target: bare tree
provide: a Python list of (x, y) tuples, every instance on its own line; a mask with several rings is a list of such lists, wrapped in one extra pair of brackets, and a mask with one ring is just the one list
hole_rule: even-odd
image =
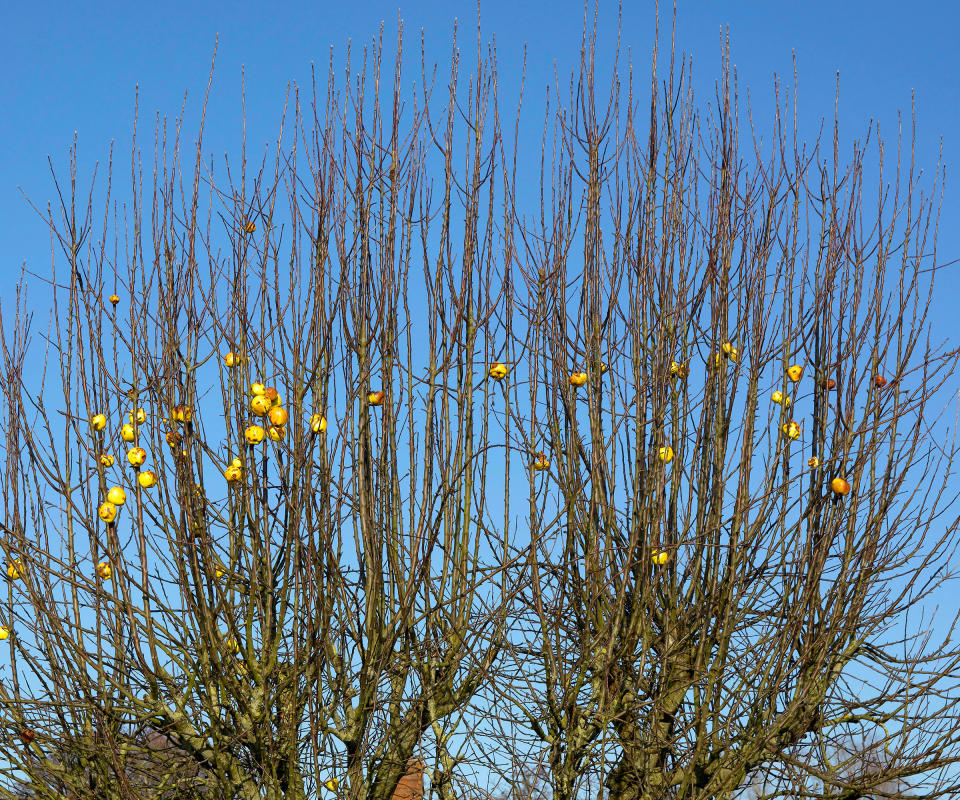
[[(735, 798), (762, 779), (778, 793), (853, 798), (882, 790), (936, 797), (953, 792), (960, 652), (924, 615), (924, 604), (952, 575), (957, 530), (949, 490), (954, 451), (936, 415), (958, 354), (930, 333), (938, 194), (920, 191), (913, 165), (877, 143), (879, 193), (866, 192), (868, 140), (843, 161), (839, 141), (801, 145), (782, 89), (769, 135), (744, 124), (728, 60), (712, 106), (695, 105), (685, 63), (653, 77), (649, 99), (614, 77), (604, 100), (592, 64), (598, 44), (588, 30), (568, 101), (546, 119), (538, 210), (521, 206), (528, 165), (502, 130), (495, 59), (482, 48), (468, 80), (455, 49), (445, 94), (425, 68), (408, 97), (399, 42), (392, 74), (379, 41), (347, 68), (348, 82), (289, 94), (277, 142), (255, 163), (247, 148), (221, 168), (204, 156), (203, 127), (189, 146), (183, 120), (157, 127), (152, 162), (135, 146), (124, 191), (113, 162), (83, 191), (74, 153), (44, 214), (52, 231), (52, 319), (41, 333), (22, 294), (2, 317), (3, 537), (7, 579), (0, 746), (6, 783), (41, 797), (110, 798), (154, 797), (415, 799), (427, 791), (441, 800), (494, 795), (642, 799)], [(885, 755), (865, 771), (849, 771), (834, 759), (851, 730), (865, 731)]]

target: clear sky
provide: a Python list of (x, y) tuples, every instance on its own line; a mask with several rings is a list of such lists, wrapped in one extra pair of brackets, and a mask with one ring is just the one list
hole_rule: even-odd
[[(368, 45), (384, 24), (385, 41), (394, 41), (398, 19), (404, 20), (411, 80), (418, 77), (419, 38), (422, 30), (428, 60), (444, 64), (449, 57), (451, 34), (458, 19), (468, 64), (475, 54), (477, 6), (472, 0), (408, 0), (340, 0), (336, 2), (212, 2), (205, 0), (146, 3), (111, 0), (85, 2), (7, 3), (0, 28), (0, 250), (3, 275), (0, 298), (8, 308), (13, 278), (22, 263), (43, 275), (49, 272), (49, 238), (23, 194), (41, 206), (55, 197), (47, 156), (62, 175), (75, 133), (79, 141), (82, 186), (95, 161), (105, 161), (112, 141), (126, 173), (135, 94), (139, 85), (142, 135), (151, 133), (156, 115), (176, 117), (186, 96), (188, 140), (193, 138), (215, 42), (220, 37), (206, 141), (214, 154), (236, 149), (239, 138), (239, 102), (242, 70), (246, 80), (249, 140), (258, 144), (276, 137), (286, 87), (292, 82), (308, 87), (312, 63), (324, 78), (332, 49), (335, 67), (342, 72), (346, 47)], [(679, 0), (678, 48), (692, 57), (700, 100), (707, 103), (720, 67), (720, 33), (728, 28), (740, 85), (748, 89), (759, 111), (769, 107), (775, 73), (792, 83), (794, 53), (800, 77), (800, 112), (804, 129), (815, 133), (821, 117), (832, 115), (836, 75), (840, 77), (841, 142), (863, 136), (871, 119), (878, 121), (883, 135), (895, 141), (899, 109), (909, 116), (912, 98), (916, 98), (919, 163), (932, 175), (941, 149), (948, 168), (941, 232), (941, 261), (960, 257), (960, 188), (949, 167), (960, 162), (960, 64), (955, 43), (960, 14), (949, 0), (808, 0), (804, 3), (745, 0)], [(528, 54), (526, 102), (539, 111), (556, 70), (564, 84), (577, 63), (584, 12), (582, 4), (563, 0), (481, 0), (479, 14), (482, 40), (496, 40), (504, 96), (515, 95), (525, 46)], [(631, 52), (641, 86), (648, 77), (653, 30), (653, 0), (624, 2), (622, 41)], [(617, 4), (600, 0), (601, 53), (608, 57), (615, 43)], [(960, 282), (949, 269), (938, 298), (951, 298)], [(30, 305), (46, 312), (42, 286), (34, 285)], [(939, 332), (950, 334), (950, 317), (943, 316)], [(539, 125), (521, 133), (538, 138)]]

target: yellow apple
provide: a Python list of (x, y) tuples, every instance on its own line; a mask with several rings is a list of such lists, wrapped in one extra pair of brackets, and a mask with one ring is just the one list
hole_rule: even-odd
[(111, 467), (114, 463), (115, 459), (111, 454), (104, 453), (99, 456), (99, 461), (102, 467), (107, 468)]
[(129, 450), (127, 454), (127, 458), (130, 464), (135, 467), (141, 466), (145, 461), (147, 457), (147, 454), (144, 448), (136, 447)]
[(575, 388), (579, 388), (583, 386), (587, 383), (588, 377), (585, 372), (572, 372), (569, 377), (569, 383)]
[(169, 431), (166, 435), (166, 441), (172, 450), (176, 450), (182, 445), (182, 437), (177, 431)]
[(550, 463), (543, 452), (537, 452), (535, 455), (535, 459), (532, 464), (532, 468), (536, 471), (544, 471), (549, 469)]
[[(671, 361), (670, 371), (671, 375), (680, 378), (685, 378), (689, 373), (689, 366), (684, 362)], [(719, 364), (719, 355), (717, 358)]]
[(269, 438), (273, 441), (279, 441), (283, 439), (285, 435), (285, 429), (280, 426), (271, 425), (268, 429), (268, 434)]
[(673, 448), (669, 446), (659, 447), (658, 456), (660, 460), (665, 463), (669, 463), (673, 460), (674, 454)]
[(724, 342), (721, 349), (730, 361), (736, 363), (738, 358), (738, 350), (730, 341)]
[(774, 403), (787, 407), (791, 406), (791, 399), (782, 392), (778, 390), (773, 392), (771, 398)]
[(368, 393), (368, 404), (375, 406), (379, 406), (383, 404), (385, 396), (385, 392), (381, 390), (377, 390), (379, 391)]
[(175, 422), (185, 423), (191, 421), (192, 417), (192, 410), (190, 406), (181, 404), (174, 407), (171, 412), (171, 417)]
[(782, 433), (788, 438), (792, 440), (796, 440), (800, 438), (801, 432), (800, 426), (795, 421), (791, 421), (782, 425)]
[(128, 412), (128, 418), (131, 424), (135, 422), (138, 424), (142, 424), (146, 422), (146, 413), (143, 408), (139, 408), (134, 411)]
[(831, 488), (834, 493), (840, 496), (847, 495), (851, 489), (850, 483), (841, 477), (834, 477), (831, 482)]
[(242, 468), (242, 460), (239, 458), (234, 458), (231, 463), (231, 466), (238, 468)]
[(252, 395), (263, 395), (266, 387), (263, 383), (256, 382), (251, 384), (250, 391)]
[(236, 465), (231, 465), (225, 469), (224, 476), (228, 483), (234, 483), (240, 481), (242, 477), (242, 470), (240, 466)]
[(247, 234), (253, 234), (256, 230), (256, 223), (251, 220), (245, 223), (243, 227), (243, 231)]
[(140, 486), (144, 489), (149, 489), (155, 486), (157, 482), (157, 477), (154, 471), (149, 470), (140, 473), (137, 479)]
[(249, 425), (245, 431), (245, 440), (251, 445), (256, 445), (263, 441), (265, 434), (264, 429), (258, 425)]
[(250, 405), (251, 411), (256, 415), (261, 417), (266, 415), (270, 407), (270, 402), (263, 394), (253, 396)]
[(812, 468), (818, 467), (820, 463), (819, 459), (816, 457), (812, 457), (807, 461), (807, 465)]
[(136, 437), (136, 432), (134, 426), (131, 424), (124, 424), (121, 428), (121, 438), (126, 442), (133, 442)]
[(491, 365), (488, 372), (489, 376), (498, 381), (502, 380), (508, 373), (508, 367), (504, 364), (500, 362), (496, 362), (492, 365)]
[(277, 406), (269, 410), (269, 418), (272, 424), (279, 427), (286, 425), (288, 418), (288, 412), (281, 407)]
[(795, 383), (801, 380), (803, 373), (803, 365), (792, 365), (787, 368), (786, 373), (789, 379)]
[(240, 648), (237, 640), (233, 637), (229, 637), (224, 640), (224, 644), (227, 649), (235, 653), (239, 652)]
[(16, 557), (9, 562), (6, 569), (7, 576), (12, 580), (16, 580), (23, 576), (24, 569), (23, 560), (19, 557)]
[(0, 625), (0, 641), (5, 640), (9, 637), (10, 631), (8, 627), (4, 625)]
[(670, 557), (669, 553), (663, 550), (658, 550), (653, 553), (652, 558), (653, 563), (658, 566), (662, 566), (669, 562)]
[(322, 414), (312, 414), (310, 422), (311, 430), (315, 433), (321, 433), (327, 430), (327, 420)]
[(120, 299), (118, 295), (112, 293), (109, 297), (109, 301), (115, 306), (119, 303)]
[(125, 492), (120, 486), (115, 486), (110, 488), (107, 494), (107, 501), (116, 506), (122, 506), (125, 502), (126, 497)]
[(90, 424), (94, 431), (102, 431), (106, 427), (107, 419), (105, 415), (101, 413), (93, 415), (90, 419)]
[(112, 569), (110, 564), (106, 562), (99, 562), (96, 567), (96, 574), (102, 581), (110, 580), (112, 575)]
[(238, 366), (241, 362), (241, 358), (239, 354), (231, 351), (231, 352), (226, 353), (223, 357), (224, 362), (227, 367), (232, 368)]
[(337, 791), (339, 784), (337, 778), (331, 778), (324, 782), (323, 786), (331, 791)]
[(116, 518), (118, 511), (117, 505), (111, 502), (107, 501), (99, 506), (98, 514), (101, 520), (107, 523), (112, 523)]

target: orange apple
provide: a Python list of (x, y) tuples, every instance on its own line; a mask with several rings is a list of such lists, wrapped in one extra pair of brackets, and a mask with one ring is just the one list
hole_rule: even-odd
[(272, 408), (269, 412), (269, 419), (274, 426), (282, 427), (288, 422), (288, 412), (280, 406)]
[(90, 424), (94, 431), (102, 431), (106, 427), (107, 419), (105, 415), (101, 413), (93, 415), (90, 419)]
[(489, 376), (498, 381), (502, 380), (508, 373), (508, 367), (504, 364), (500, 362), (496, 362), (492, 365), (491, 365), (488, 372)]
[(35, 732), (30, 729), (23, 729), (20, 733), (20, 738), (23, 743), (27, 745), (31, 744), (35, 738)]
[(117, 504), (107, 501), (99, 506), (98, 515), (101, 520), (107, 523), (113, 523), (117, 516), (118, 512)]
[(271, 386), (269, 387), (265, 387), (264, 393), (265, 397), (269, 400), (272, 406), (278, 404), (280, 400), (280, 396), (278, 391), (275, 387)]
[(588, 377), (585, 372), (572, 372), (569, 377), (569, 384), (575, 388), (579, 388), (583, 386), (587, 383)]
[(135, 467), (141, 466), (145, 461), (147, 457), (147, 453), (145, 449), (140, 447), (136, 447), (129, 450), (127, 454), (127, 458), (130, 464)]
[(139, 474), (137, 479), (140, 486), (144, 489), (149, 489), (155, 486), (157, 482), (157, 476), (155, 472), (150, 469)]
[(125, 492), (120, 486), (114, 486), (109, 489), (107, 493), (107, 501), (117, 506), (124, 505), (126, 497)]
[(851, 489), (850, 483), (841, 477), (834, 477), (831, 482), (831, 489), (836, 495), (843, 496), (847, 495)]
[(803, 367), (800, 365), (792, 365), (787, 368), (786, 373), (789, 379), (793, 382), (798, 382), (801, 380), (803, 373)]
[(265, 434), (264, 428), (258, 425), (249, 425), (245, 431), (245, 440), (251, 445), (256, 445), (263, 441)]
[(256, 224), (253, 220), (249, 220), (244, 223), (243, 230), (246, 234), (253, 234), (256, 230)]
[(385, 396), (385, 392), (381, 390), (377, 390), (379, 391), (368, 393), (368, 404), (375, 406), (379, 406), (383, 404)]
[(883, 376), (878, 374), (874, 376), (873, 380), (874, 384), (877, 388), (883, 388), (887, 383), (887, 379)]

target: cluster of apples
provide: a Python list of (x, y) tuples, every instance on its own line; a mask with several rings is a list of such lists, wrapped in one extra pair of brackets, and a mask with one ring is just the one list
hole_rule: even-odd
[(251, 384), (251, 394), (250, 409), (254, 415), (266, 419), (269, 423), (267, 430), (259, 424), (252, 424), (245, 429), (245, 440), (252, 446), (259, 444), (268, 436), (272, 441), (281, 441), (286, 435), (286, 427), (289, 417), (288, 412), (281, 406), (282, 400), (276, 388), (258, 382)]

